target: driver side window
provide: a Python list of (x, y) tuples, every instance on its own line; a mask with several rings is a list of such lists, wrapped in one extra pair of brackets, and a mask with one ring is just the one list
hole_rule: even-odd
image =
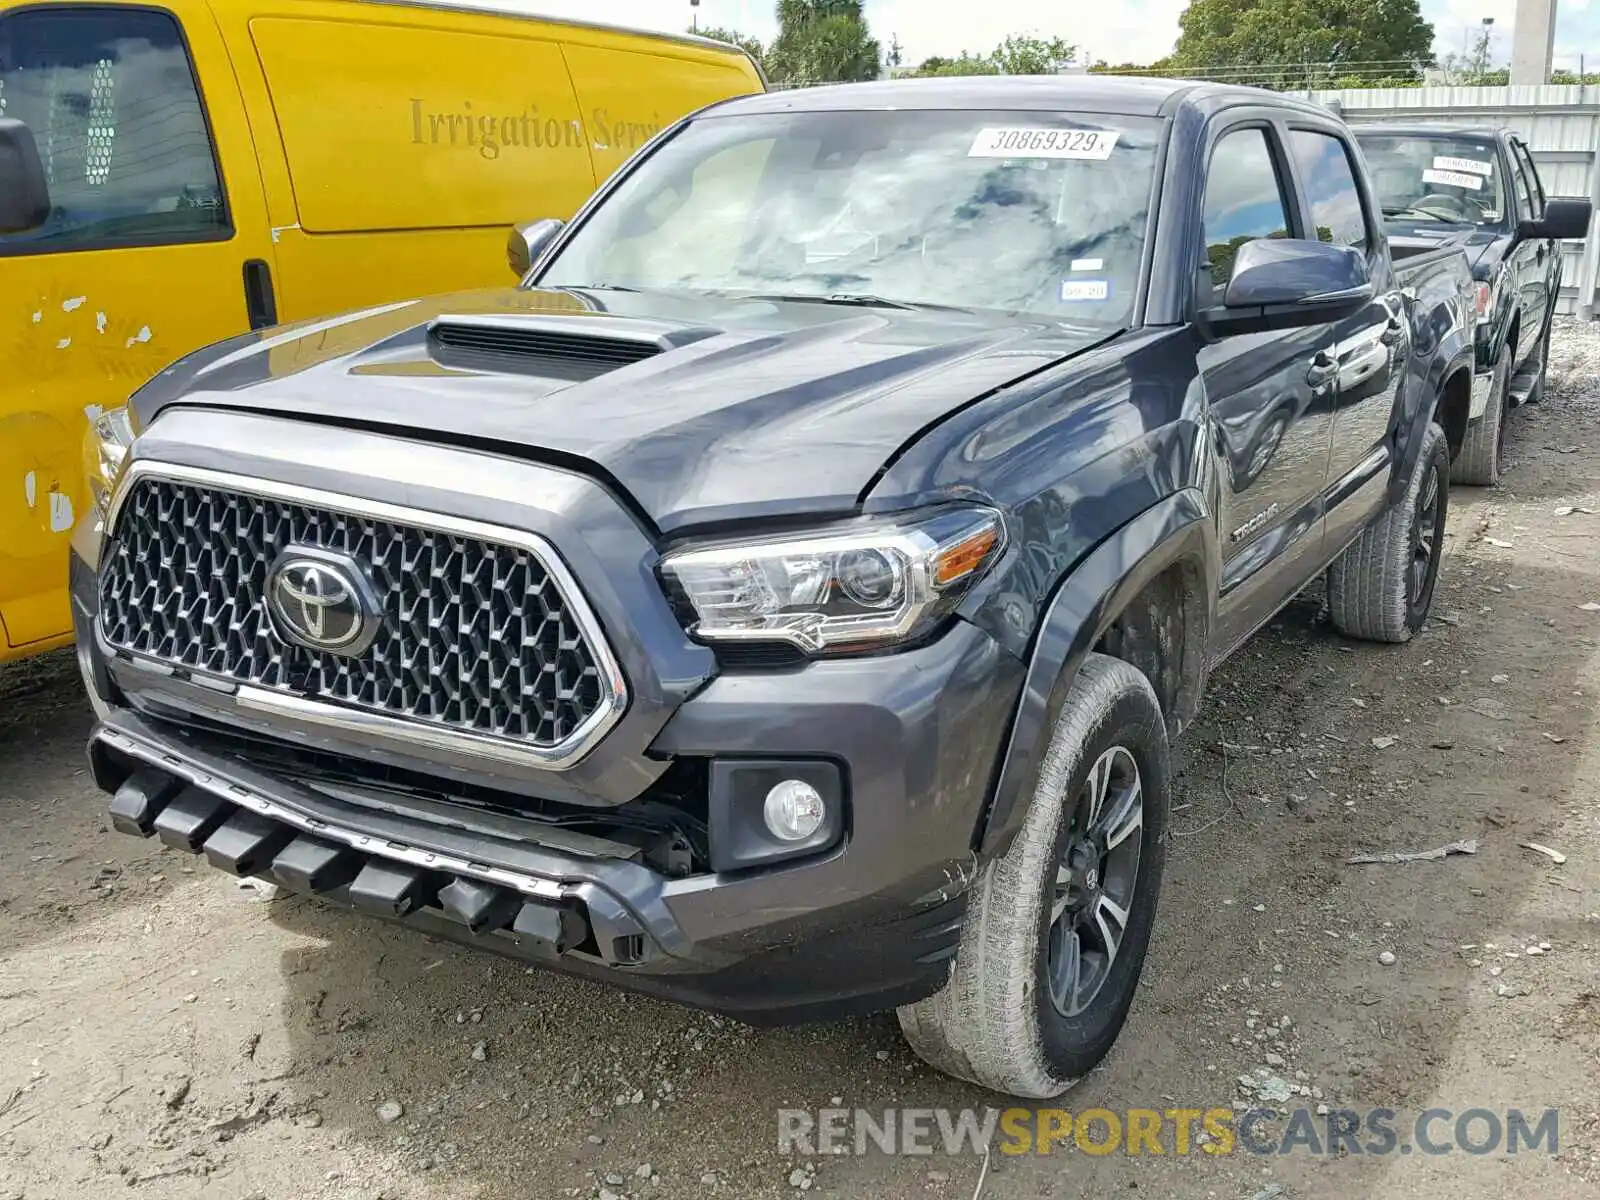
[(1213, 287), (1224, 290), (1230, 280), (1238, 250), (1245, 242), (1261, 238), (1289, 238), (1290, 225), (1284, 190), (1265, 127), (1250, 127), (1226, 133), (1215, 145), (1208, 169), (1203, 210), (1203, 234)]
[(0, 15), (0, 116), (23, 120), (37, 143), (50, 190), (51, 215), (43, 227), (0, 239), (0, 255), (223, 239), (231, 233), (221, 182), (192, 68), (177, 20), (166, 12), (132, 7), (44, 6)]

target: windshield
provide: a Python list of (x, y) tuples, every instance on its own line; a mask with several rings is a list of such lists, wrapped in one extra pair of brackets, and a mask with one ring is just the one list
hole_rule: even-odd
[(540, 287), (619, 287), (804, 297), (846, 303), (892, 303), (1046, 313), (1079, 323), (1125, 325), (1133, 311), (1162, 124), (1154, 119), (1049, 113), (918, 111), (849, 111), (710, 116), (695, 120), (644, 162), (591, 216), (536, 281)]
[(1392, 136), (1360, 135), (1359, 142), (1386, 217), (1453, 224), (1499, 225), (1506, 214), (1505, 191), (1497, 148), (1484, 140), (1431, 135)]

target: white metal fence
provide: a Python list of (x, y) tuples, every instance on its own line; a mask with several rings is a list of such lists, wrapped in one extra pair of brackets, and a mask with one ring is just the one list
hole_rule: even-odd
[[(1309, 96), (1322, 103), (1337, 102), (1348, 122), (1425, 121), (1460, 126), (1504, 126), (1516, 130), (1528, 144), (1548, 195), (1590, 199), (1600, 209), (1600, 87), (1579, 84), (1511, 87), (1432, 87), (1311, 92)], [(1600, 233), (1592, 223), (1589, 238), (1564, 243), (1563, 284), (1558, 311), (1594, 320), (1600, 300)]]

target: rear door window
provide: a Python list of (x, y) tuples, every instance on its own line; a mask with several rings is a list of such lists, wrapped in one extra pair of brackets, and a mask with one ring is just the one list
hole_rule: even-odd
[(1289, 135), (1289, 141), (1310, 205), (1316, 235), (1321, 241), (1357, 249), (1365, 256), (1370, 248), (1369, 219), (1345, 143), (1333, 135), (1313, 130), (1292, 130)]
[(168, 13), (145, 8), (84, 6), (23, 9), (0, 18), (0, 115), (25, 122), (37, 143), (50, 191), (51, 215), (41, 228), (0, 238), (0, 255), (226, 239), (231, 233), (227, 205), (196, 80), (178, 21)]

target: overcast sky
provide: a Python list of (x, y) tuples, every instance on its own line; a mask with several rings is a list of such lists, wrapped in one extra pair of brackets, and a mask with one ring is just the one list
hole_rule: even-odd
[[(1009, 33), (1027, 31), (1058, 35), (1085, 48), (1096, 60), (1147, 62), (1169, 52), (1177, 35), (1177, 20), (1186, 0), (1121, 0), (1095, 7), (1091, 29), (1083, 18), (1084, 8), (1054, 0), (983, 0), (979, 3), (959, 3), (955, 0), (866, 0), (866, 11), (873, 31), (887, 47), (891, 35), (899, 38), (908, 64), (935, 54), (952, 55), (966, 49), (981, 52), (990, 49)], [(691, 10), (688, 0), (479, 0), (503, 7), (659, 29), (680, 30), (689, 26)], [(1507, 64), (1516, 0), (1421, 0), (1425, 16), (1435, 24), (1438, 53), (1461, 52), (1464, 35), (1484, 17), (1495, 17), (1494, 51), (1499, 65)], [(1592, 70), (1600, 63), (1600, 0), (1559, 0), (1556, 65), (1576, 67), (1580, 53), (1586, 56)], [(701, 24), (729, 26), (768, 40), (775, 31), (774, 0), (702, 0), (698, 10)]]

